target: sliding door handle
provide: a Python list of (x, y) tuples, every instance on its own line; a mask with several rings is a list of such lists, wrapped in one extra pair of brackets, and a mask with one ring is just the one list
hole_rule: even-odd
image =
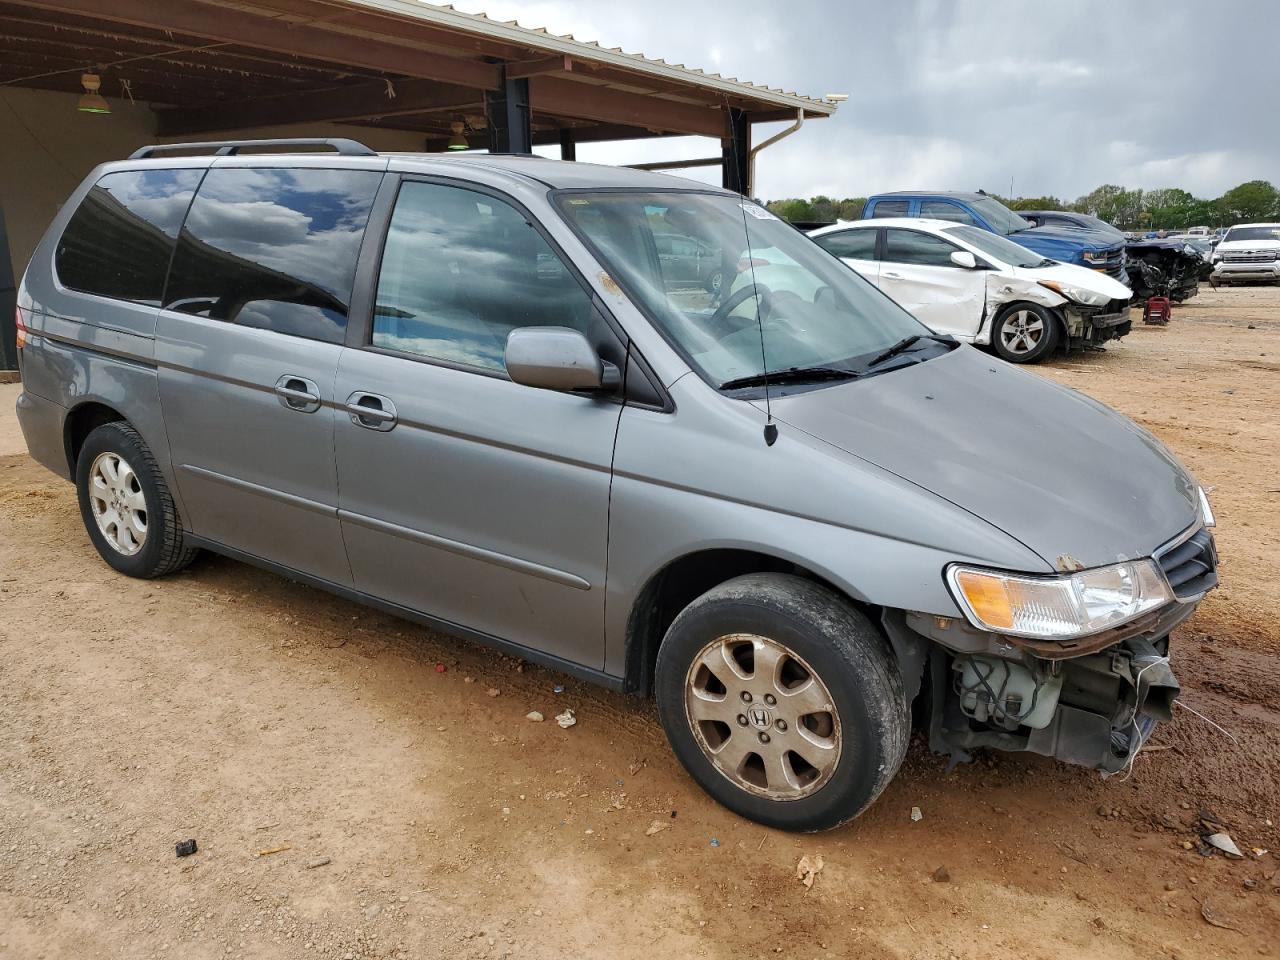
[(369, 429), (384, 432), (391, 430), (397, 422), (397, 413), (394, 403), (388, 398), (367, 392), (355, 392), (349, 397), (345, 406), (353, 424)]

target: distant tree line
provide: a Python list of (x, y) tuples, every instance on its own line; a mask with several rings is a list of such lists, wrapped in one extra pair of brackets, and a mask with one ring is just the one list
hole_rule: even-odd
[[(1253, 180), (1236, 186), (1215, 199), (1196, 198), (1188, 191), (1177, 188), (1141, 190), (1106, 184), (1073, 201), (1066, 201), (1054, 196), (1007, 198), (991, 194), (1014, 210), (1069, 210), (1094, 215), (1122, 230), (1181, 229), (1199, 225), (1214, 227), (1229, 226), (1237, 223), (1280, 220), (1280, 191), (1267, 180)], [(808, 200), (790, 199), (770, 201), (766, 206), (776, 215), (790, 221), (817, 222), (859, 219), (866, 198), (833, 199), (823, 195)]]

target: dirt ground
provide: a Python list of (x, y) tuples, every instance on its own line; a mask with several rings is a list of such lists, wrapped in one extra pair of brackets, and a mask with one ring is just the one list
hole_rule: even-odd
[[(758, 827), (714, 806), (676, 766), (649, 704), (602, 692), (224, 559), (205, 557), (180, 576), (152, 583), (118, 577), (97, 558), (81, 527), (72, 489), (26, 459), (11, 413), (17, 387), (0, 387), (0, 958), (239, 958), (758, 957), (837, 958), (1239, 958), (1280, 954), (1280, 598), (1280, 289), (1205, 290), (1164, 329), (1141, 328), (1105, 353), (1062, 358), (1039, 371), (1118, 407), (1163, 438), (1213, 491), (1225, 584), (1174, 638), (1183, 701), (1226, 732), (1179, 708), (1124, 780), (1020, 756), (987, 756), (950, 774), (917, 738), (901, 774), (867, 815), (835, 833), (798, 837)], [(1203, 857), (1194, 847), (1201, 811), (1222, 819), (1246, 858)], [(802, 855), (825, 859), (811, 890), (795, 879)], [(177, 860), (174, 842), (196, 838), (200, 852)], [(563, 730), (549, 719), (570, 706), (578, 725)]]

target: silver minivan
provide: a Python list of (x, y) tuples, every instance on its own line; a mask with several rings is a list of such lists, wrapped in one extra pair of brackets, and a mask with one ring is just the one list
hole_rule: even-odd
[[(788, 830), (829, 829), (865, 810), (896, 774), (915, 719), (933, 750), (963, 761), (976, 748), (1029, 751), (1113, 773), (1126, 769), (1179, 693), (1170, 665), (1170, 633), (1217, 582), (1211, 511), (1203, 490), (1160, 442), (1109, 408), (930, 330), (808, 238), (741, 196), (676, 178), (629, 170), (514, 156), (380, 155), (352, 141), (154, 147), (96, 169), (70, 198), (34, 254), (19, 293), (20, 419), (32, 456), (76, 485), (87, 533), (104, 560), (122, 574), (151, 578), (178, 570), (209, 549), (618, 690), (653, 696), (675, 754), (702, 787), (738, 814)], [(673, 262), (685, 248), (721, 258), (719, 268)]]

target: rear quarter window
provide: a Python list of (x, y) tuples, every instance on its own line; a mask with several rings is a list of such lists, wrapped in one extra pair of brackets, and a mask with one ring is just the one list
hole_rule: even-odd
[(876, 229), (863, 228), (826, 234), (814, 238), (816, 243), (837, 257), (848, 259), (875, 260)]
[(160, 305), (168, 267), (182, 222), (204, 170), (156, 169), (107, 173), (89, 191), (68, 223), (55, 251), (55, 270), (60, 283), (71, 290), (154, 306)]
[(210, 170), (198, 191), (180, 235), (164, 303), (166, 309), (337, 344), (343, 340), (359, 251), (382, 172), (370, 170), (236, 167)]

